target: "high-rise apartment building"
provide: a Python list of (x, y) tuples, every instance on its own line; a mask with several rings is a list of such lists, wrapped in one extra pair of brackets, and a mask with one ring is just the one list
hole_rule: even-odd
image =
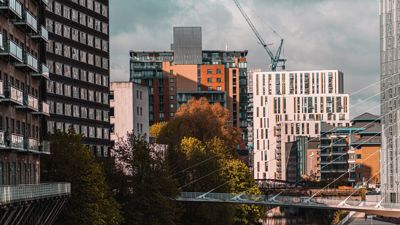
[(286, 143), (295, 141), (297, 136), (314, 137), (319, 137), (320, 131), (320, 122), (324, 121), (330, 124), (338, 126), (347, 126), (349, 123), (349, 96), (344, 94), (343, 73), (336, 70), (316, 70), (314, 71), (293, 71), (271, 72), (256, 72), (252, 74), (253, 78), (253, 88), (254, 154), (254, 175), (255, 179), (271, 179), (286, 180), (287, 157)]
[(381, 139), (381, 121), (379, 117), (369, 113), (365, 113), (352, 119), (351, 126), (345, 127), (336, 127), (322, 122), (320, 141), (320, 158), (321, 180), (326, 181), (340, 178), (341, 184), (362, 185), (375, 185), (380, 184), (380, 161)]
[(148, 87), (132, 82), (111, 82), (111, 89), (110, 101), (111, 109), (111, 123), (112, 127), (111, 138), (112, 141), (118, 141), (118, 139), (126, 137), (128, 133), (133, 133), (137, 136), (146, 136), (147, 141), (149, 138), (149, 111), (148, 109), (149, 105), (148, 100), (149, 96), (148, 91)]
[(400, 161), (397, 157), (400, 155), (399, 116), (399, 112), (398, 108), (399, 102), (399, 87), (400, 83), (399, 78), (400, 67), (398, 55), (400, 40), (400, 36), (398, 15), (400, 12), (400, 4), (398, 1), (386, 0), (380, 0), (380, 27), (381, 55), (380, 59), (381, 73), (381, 111), (383, 119), (382, 133), (383, 135), (381, 161), (382, 183), (381, 192), (386, 202), (399, 203), (400, 199), (399, 183), (400, 177)]
[(45, 65), (45, 44), (48, 39), (47, 32), (44, 26), (44, 10), (46, 1), (32, 0), (9, 0), (0, 2), (0, 203), (1, 207), (0, 212), (0, 224), (48, 224), (55, 213), (64, 202), (65, 198), (70, 192), (69, 184), (40, 184), (40, 159), (41, 155), (50, 153), (49, 144), (44, 139), (44, 119), (49, 116), (49, 108), (46, 97), (46, 82), (48, 78), (48, 73)]
[(48, 96), (47, 95), (51, 116), (47, 123), (47, 129), (51, 133), (56, 130), (67, 131), (71, 128), (84, 136), (84, 144), (88, 145), (97, 156), (108, 156), (110, 147), (109, 92), (109, 13), (108, 0), (49, 0), (48, 6), (45, 13), (46, 17), (46, 26), (49, 32), (49, 41), (47, 45), (47, 63), (50, 73), (50, 81), (47, 86)]
[(247, 129), (247, 51), (231, 51), (209, 50), (202, 50), (201, 27), (174, 27), (174, 43), (171, 45), (172, 51), (148, 51), (144, 52), (130, 51), (131, 61), (130, 67), (131, 71), (131, 81), (145, 85), (149, 87), (149, 119), (150, 125), (163, 121), (167, 121), (173, 117), (180, 105), (185, 103), (192, 98), (205, 97), (212, 103), (219, 103), (230, 110), (232, 124), (241, 128), (245, 133)]

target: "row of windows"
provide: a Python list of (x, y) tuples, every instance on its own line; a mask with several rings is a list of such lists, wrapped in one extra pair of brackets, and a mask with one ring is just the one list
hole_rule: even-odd
[(39, 126), (22, 121), (14, 119), (15, 118), (4, 117), (0, 115), (0, 130), (8, 131), (9, 132), (13, 134), (17, 134), (22, 135), (25, 133), (28, 137), (39, 139)]
[[(63, 5), (59, 2), (51, 0), (49, 0), (48, 7), (47, 5), (47, 10), (53, 12), (58, 15), (74, 21), (78, 23), (84, 23), (79, 20), (78, 15), (79, 14), (84, 14), (80, 12), (67, 6)], [(93, 0), (71, 0), (71, 1), (99, 14), (105, 17), (108, 17), (108, 6), (104, 5), (97, 1)]]
[(96, 55), (87, 52), (67, 45), (63, 45), (62, 43), (58, 42), (49, 41), (47, 45), (47, 51), (61, 56), (85, 63), (101, 68), (108, 70), (109, 66), (109, 59)]
[[(207, 78), (207, 82), (210, 83), (214, 82), (213, 81), (213, 78)], [(216, 82), (219, 83), (223, 82), (222, 81), (222, 79), (220, 78), (216, 78)]]
[(107, 76), (96, 73), (86, 71), (86, 70), (79, 69), (66, 64), (63, 64), (59, 62), (54, 62), (48, 59), (47, 63), (48, 69), (49, 67), (49, 72), (55, 74), (79, 80), (106, 87), (108, 88), (109, 86), (109, 77)]
[(73, 117), (87, 119), (100, 121), (109, 122), (109, 112), (103, 110), (85, 107), (77, 105), (75, 105), (64, 103), (49, 101), (49, 107), (50, 113), (55, 114)]
[(109, 128), (96, 127), (76, 124), (65, 123), (61, 122), (48, 121), (47, 123), (48, 127), (48, 132), (52, 134), (57, 130), (61, 131), (62, 132), (67, 132), (72, 128), (78, 134), (80, 134), (84, 136), (84, 137), (102, 139), (110, 139), (110, 132)]
[(64, 96), (93, 102), (100, 103), (107, 105), (109, 104), (109, 93), (100, 92), (84, 88), (82, 88), (61, 83), (53, 81), (49, 81), (47, 84), (47, 89), (48, 93), (51, 93)]
[(50, 19), (46, 19), (46, 27), (48, 31), (72, 40), (91, 47), (108, 52), (108, 41), (104, 40), (101, 39), (92, 35), (88, 34), (87, 33), (60, 23), (61, 22), (54, 21)]
[(0, 185), (6, 185), (29, 184), (37, 184), (39, 181), (39, 177), (38, 173), (39, 169), (37, 164), (23, 161), (16, 161), (18, 162), (12, 161), (0, 161)]

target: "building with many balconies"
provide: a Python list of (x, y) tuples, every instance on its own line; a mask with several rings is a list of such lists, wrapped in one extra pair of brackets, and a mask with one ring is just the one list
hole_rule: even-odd
[(46, 66), (45, 47), (48, 37), (44, 24), (44, 9), (48, 1), (40, 0), (1, 0), (0, 5), (0, 216), (0, 224), (48, 224), (52, 222), (70, 193), (70, 184), (40, 184), (40, 157), (44, 154), (50, 154), (49, 143), (44, 139), (46, 131), (45, 122), (49, 115), (49, 107), (46, 96), (46, 84), (49, 78), (48, 70)]

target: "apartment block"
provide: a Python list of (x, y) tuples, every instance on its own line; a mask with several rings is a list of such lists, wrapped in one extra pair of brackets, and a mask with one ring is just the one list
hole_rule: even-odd
[(47, 2), (36, 0), (9, 0), (0, 2), (0, 197), (0, 215), (8, 215), (0, 217), (0, 224), (15, 224), (17, 220), (21, 223), (28, 224), (44, 224), (50, 221), (45, 219), (57, 215), (54, 210), (60, 208), (70, 192), (70, 184), (40, 184), (40, 156), (50, 154), (49, 143), (44, 139), (45, 133), (45, 120), (49, 115), (49, 107), (46, 94), (46, 83), (49, 78), (44, 51), (48, 36), (47, 31), (44, 27), (44, 17), (43, 12)]
[(324, 123), (322, 124), (320, 141), (320, 160), (321, 180), (327, 181), (337, 179), (343, 184), (356, 185), (369, 185), (369, 187), (374, 187), (379, 186), (381, 178), (380, 171), (381, 131), (381, 121), (379, 117), (369, 113), (365, 113), (354, 118), (351, 122), (351, 126), (345, 127), (337, 127)]
[(118, 139), (126, 137), (127, 133), (133, 133), (137, 136), (145, 136), (148, 141), (149, 139), (149, 103), (148, 99), (149, 99), (148, 87), (132, 82), (111, 82), (111, 89), (110, 101), (111, 109), (111, 123), (112, 127), (111, 138), (112, 141), (118, 141)]
[(47, 63), (50, 75), (50, 81), (47, 86), (47, 95), (51, 116), (47, 122), (47, 128), (50, 134), (57, 130), (66, 132), (71, 128), (85, 137), (83, 141), (98, 156), (108, 156), (111, 144), (110, 137), (110, 125), (109, 114), (110, 110), (109, 99), (109, 13), (108, 0), (49, 0), (45, 13), (47, 30), (49, 31), (49, 40), (46, 51)]
[(400, 160), (396, 157), (400, 155), (399, 119), (399, 111), (398, 106), (399, 98), (398, 89), (400, 81), (398, 75), (400, 71), (399, 60), (397, 52), (399, 52), (400, 35), (398, 17), (400, 10), (400, 4), (398, 1), (386, 0), (380, 0), (379, 10), (380, 22), (380, 51), (381, 55), (380, 59), (381, 77), (380, 75), (381, 107), (381, 113), (383, 118), (382, 135), (383, 139), (381, 163), (382, 179), (382, 185), (381, 194), (385, 202), (396, 203), (400, 203), (400, 192), (399, 188), (400, 172)]
[[(212, 103), (219, 103), (230, 110), (232, 124), (240, 128), (246, 133), (247, 129), (247, 51), (202, 50), (202, 46), (201, 27), (174, 27), (174, 42), (171, 46), (172, 50), (168, 51), (131, 51), (130, 70), (131, 75), (129, 79), (133, 82), (145, 85), (149, 87), (149, 121), (150, 125), (158, 122), (167, 121), (173, 118), (178, 108), (183, 104), (194, 98), (206, 97)], [(243, 136), (247, 138), (247, 133)]]
[(298, 136), (313, 137), (319, 137), (321, 127), (321, 120), (336, 126), (349, 126), (349, 96), (344, 94), (343, 73), (337, 70), (316, 70), (312, 71), (291, 71), (269, 72), (255, 72), (252, 74), (253, 78), (253, 95), (254, 151), (253, 155), (254, 159), (254, 179), (271, 179), (286, 180), (286, 170), (288, 166), (286, 160), (287, 152), (286, 143), (295, 141)]

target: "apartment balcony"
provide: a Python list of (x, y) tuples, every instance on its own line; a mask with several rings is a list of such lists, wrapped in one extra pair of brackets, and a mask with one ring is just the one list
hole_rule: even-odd
[(50, 142), (48, 141), (42, 141), (40, 145), (39, 146), (39, 152), (43, 154), (50, 154)]
[(0, 205), (4, 205), (19, 202), (25, 202), (34, 200), (38, 199), (42, 199), (54, 197), (58, 197), (69, 196), (71, 192), (71, 187), (70, 183), (45, 183), (47, 184), (25, 185), (4, 186), (0, 186)]
[(20, 26), (24, 28), (29, 32), (37, 33), (38, 31), (38, 24), (37, 19), (27, 10), (22, 13), (22, 19), (16, 21), (14, 24)]
[(37, 58), (30, 54), (31, 53), (25, 52), (23, 55), (23, 59), (21, 63), (16, 63), (15, 65), (16, 67), (20, 67), (25, 69), (29, 71), (38, 73), (39, 71), (38, 62)]
[(38, 112), (39, 110), (39, 102), (37, 98), (31, 95), (27, 94), (25, 94), (23, 100), (23, 105), (21, 106), (17, 106), (17, 108), (30, 110), (31, 111)]
[(4, 81), (0, 80), (0, 99), (4, 98), (5, 97), (4, 93), (4, 89), (3, 82)]
[(49, 108), (49, 104), (46, 102), (40, 102), (39, 106), (39, 110), (37, 112), (33, 112), (33, 114), (45, 116), (49, 117), (50, 115)]
[(24, 102), (23, 99), (23, 92), (15, 87), (9, 86), (10, 87), (6, 87), (4, 91), (4, 96), (5, 96), (4, 100), (1, 101), (5, 102), (9, 102), (18, 105), (22, 106)]
[(5, 148), (6, 147), (5, 132), (0, 130), (0, 148)]
[(22, 5), (19, 1), (15, 0), (0, 0), (0, 11), (1, 11), (8, 15), (9, 17), (17, 19), (22, 19), (23, 15), (22, 10)]
[(32, 39), (36, 39), (46, 41), (44, 42), (48, 42), (49, 38), (48, 36), (48, 32), (46, 28), (43, 26), (41, 26), (38, 32), (32, 34)]
[(39, 68), (38, 72), (30, 74), (34, 77), (41, 77), (46, 79), (49, 80), (49, 68), (44, 64), (42, 64)]
[(25, 141), (25, 149), (30, 152), (39, 152), (39, 141), (35, 139), (31, 138), (26, 138)]
[(15, 134), (11, 134), (10, 137), (10, 142), (8, 147), (10, 147), (12, 149), (23, 151), (25, 150), (24, 145), (24, 137), (23, 135)]
[[(18, 63), (23, 63), (24, 61), (22, 48), (13, 41), (11, 40), (4, 40), (2, 46), (0, 46), (0, 56), (8, 57), (10, 61), (12, 61)], [(4, 38), (1, 34), (1, 38), (0, 39)]]

